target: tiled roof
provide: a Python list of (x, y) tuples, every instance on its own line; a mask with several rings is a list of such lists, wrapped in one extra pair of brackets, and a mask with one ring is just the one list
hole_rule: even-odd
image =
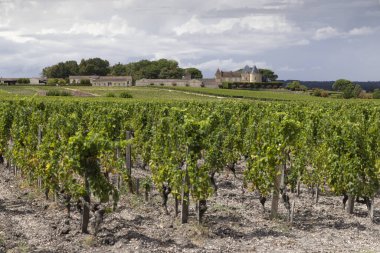
[(259, 72), (259, 71), (255, 65), (252, 67), (252, 68), (247, 65), (246, 65), (242, 71), (242, 73), (251, 73), (258, 74)]
[(99, 78), (99, 76), (93, 75), (89, 76), (69, 76), (69, 79), (78, 79), (82, 80), (87, 79), (95, 79)]
[(86, 79), (92, 80), (94, 82), (100, 81), (98, 82), (105, 81), (131, 81), (132, 79), (132, 77), (130, 76), (98, 76), (92, 75), (94, 76), (69, 76), (69, 79), (77, 79), (81, 80)]
[(239, 71), (231, 72), (233, 71), (227, 72), (221, 71), (221, 77), (241, 77), (241, 72)]
[(132, 77), (130, 76), (101, 76), (97, 79), (93, 81), (97, 82), (96, 81), (102, 82), (100, 81), (131, 81), (132, 79)]

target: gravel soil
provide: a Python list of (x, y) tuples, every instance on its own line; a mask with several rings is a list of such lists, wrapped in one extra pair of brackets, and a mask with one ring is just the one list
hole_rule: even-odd
[(169, 198), (169, 215), (165, 214), (161, 204), (161, 197), (155, 189), (150, 195), (148, 203), (143, 196), (128, 194), (123, 195), (116, 212), (107, 213), (98, 235), (94, 236), (92, 227), (89, 228), (89, 234), (79, 233), (80, 213), (73, 208), (71, 216), (68, 217), (64, 207), (52, 200), (45, 200), (42, 193), (32, 189), (19, 178), (16, 178), (10, 170), (0, 167), (0, 252), (174, 252), (380, 252), (380, 201), (375, 202), (375, 223), (368, 220), (366, 206), (357, 203), (354, 215), (346, 214), (342, 208), (341, 198), (324, 194), (320, 195), (319, 204), (315, 202), (305, 188), (295, 202), (295, 212), (293, 225), (287, 221), (287, 212), (282, 202), (279, 209), (280, 217), (274, 221), (269, 219), (270, 198), (266, 204), (268, 210), (264, 211), (255, 192), (242, 191), (241, 170), (237, 174), (237, 178), (223, 173), (217, 177), (219, 189), (217, 195), (209, 199), (203, 225), (197, 223), (193, 203), (191, 203), (189, 224), (180, 225), (179, 218), (174, 218), (174, 200)]

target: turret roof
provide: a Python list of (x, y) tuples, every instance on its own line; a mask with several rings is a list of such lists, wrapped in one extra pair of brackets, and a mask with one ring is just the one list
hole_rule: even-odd
[(252, 69), (252, 73), (258, 74), (259, 72), (259, 71), (255, 65), (254, 65)]

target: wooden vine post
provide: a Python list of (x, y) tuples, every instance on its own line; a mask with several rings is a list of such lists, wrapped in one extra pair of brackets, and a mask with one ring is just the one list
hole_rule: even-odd
[[(40, 124), (38, 127), (38, 148), (39, 148), (42, 142), (42, 127)], [(42, 188), (42, 181), (41, 176), (38, 176), (37, 182), (39, 190), (40, 189)]]
[(202, 222), (203, 216), (207, 209), (207, 201), (205, 200), (198, 200), (197, 203), (196, 207), (198, 223), (201, 224)]
[(351, 195), (348, 196), (348, 197), (346, 209), (346, 212), (350, 214), (353, 214), (354, 210), (354, 208), (355, 196)]
[(150, 185), (146, 183), (144, 186), (145, 192), (144, 197), (145, 195), (145, 202), (148, 202), (149, 201), (149, 197)]
[(85, 181), (85, 190), (86, 192), (84, 196), (82, 201), (83, 203), (83, 209), (81, 223), (81, 227), (82, 233), (88, 233), (88, 227), (90, 216), (90, 187), (87, 174), (87, 170), (85, 173), (84, 179)]
[(282, 173), (278, 173), (275, 177), (274, 187), (272, 195), (271, 212), (270, 218), (273, 219), (275, 219), (278, 215), (279, 196), (280, 194), (280, 186), (282, 177)]
[(179, 200), (178, 196), (175, 196), (175, 202), (174, 207), (175, 213), (175, 217), (177, 217), (179, 213)]
[(184, 224), (188, 222), (189, 210), (189, 193), (190, 181), (187, 169), (187, 165), (185, 162), (184, 167), (185, 174), (183, 180), (182, 194), (181, 198), (182, 196), (181, 219), (181, 223)]
[[(130, 192), (132, 193), (134, 192), (133, 188), (132, 177), (132, 168), (131, 151), (131, 144), (128, 144), (126, 148), (126, 166), (128, 178), (128, 187)], [(128, 141), (132, 138), (132, 134), (131, 131), (126, 131), (126, 140)]]
[(292, 201), (290, 215), (290, 223), (293, 223), (294, 219), (295, 202), (295, 198), (293, 198)]
[(139, 195), (140, 195), (140, 178), (136, 178), (136, 194)]
[[(6, 166), (8, 169), (12, 169), (13, 163), (12, 157), (10, 157), (7, 159), (7, 163)], [(8, 145), (10, 153), (12, 153), (13, 147), (14, 145), (12, 137), (11, 136), (8, 144)], [(14, 173), (16, 176), (16, 172), (14, 169)]]
[[(116, 186), (119, 191), (121, 187), (121, 176), (119, 174), (115, 174), (117, 175), (114, 175), (114, 183)], [(119, 146), (116, 150), (116, 158), (119, 159), (120, 157), (120, 151)]]
[(376, 221), (374, 219), (374, 204), (375, 206), (374, 200), (375, 200), (374, 196), (373, 196), (370, 201), (371, 204), (369, 212), (369, 217), (371, 221), (372, 222)]

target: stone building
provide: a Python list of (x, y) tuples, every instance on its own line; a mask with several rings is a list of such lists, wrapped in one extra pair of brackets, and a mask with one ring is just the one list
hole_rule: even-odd
[(244, 82), (253, 83), (262, 82), (263, 80), (262, 75), (259, 71), (256, 66), (250, 67), (247, 64), (242, 70), (236, 71), (222, 71), (218, 69), (215, 74), (215, 79), (218, 84), (220, 84), (224, 82)]
[[(46, 84), (47, 80), (46, 78), (32, 77), (28, 77), (26, 78), (0, 78), (0, 84), (13, 85), (14, 85), (18, 84), (18, 80), (23, 79), (28, 79), (29, 81), (30, 82), (26, 85), (42, 85)], [(25, 85), (24, 83), (23, 85)]]
[(132, 86), (132, 77), (130, 76), (100, 76), (100, 77), (91, 81), (92, 86)]
[(82, 80), (89, 80), (92, 86), (132, 86), (132, 77), (130, 76), (99, 76), (93, 75), (91, 76), (70, 76), (69, 79), (69, 83), (72, 84), (80, 84)]
[(151, 86), (149, 85), (156, 86), (176, 86), (183, 87), (187, 86), (192, 87), (202, 87), (203, 84), (201, 80), (195, 79), (147, 79), (143, 79), (137, 80), (135, 85), (138, 86)]
[(91, 76), (69, 76), (69, 84), (74, 84), (72, 85), (79, 84), (83, 80), (89, 80), (91, 83), (91, 79), (92, 80), (100, 77), (98, 76), (93, 75)]

